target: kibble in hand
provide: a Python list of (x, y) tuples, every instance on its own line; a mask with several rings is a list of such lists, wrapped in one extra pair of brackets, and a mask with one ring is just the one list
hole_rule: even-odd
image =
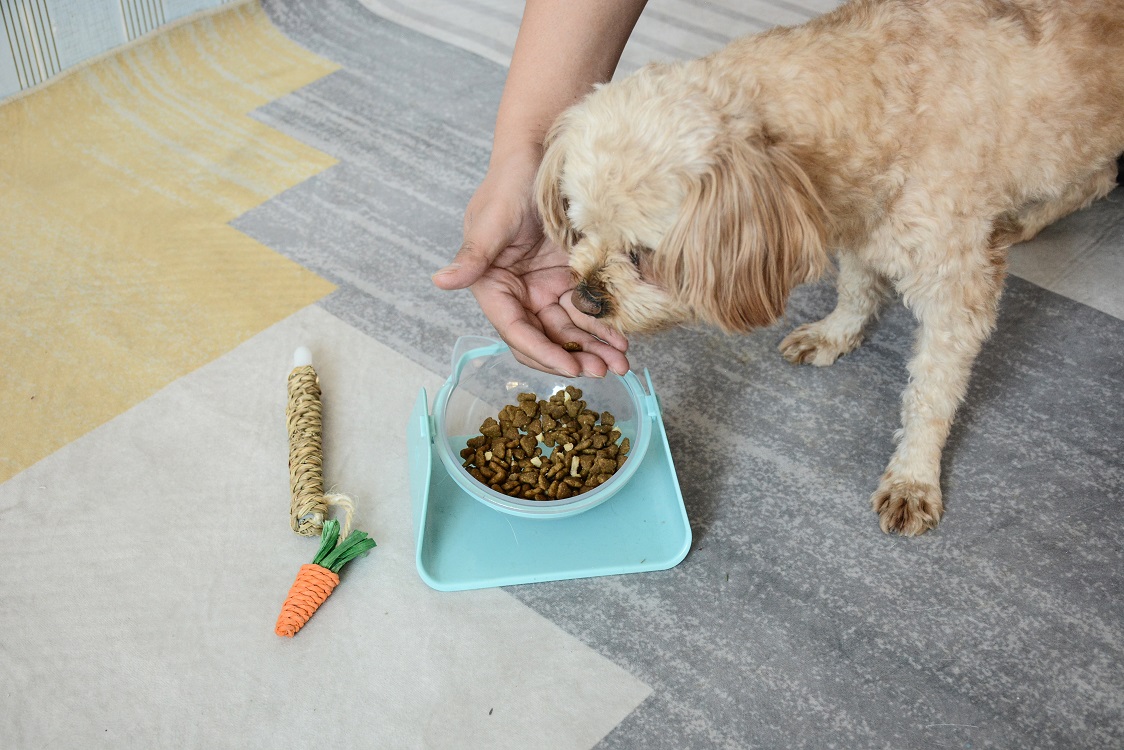
[[(624, 465), (630, 446), (628, 441), (615, 426), (615, 418), (607, 411), (598, 413), (588, 408), (581, 390), (573, 386), (568, 386), (542, 401), (533, 393), (519, 393), (516, 403), (505, 406), (495, 418), (489, 417), (481, 424), (479, 435), (469, 439), (460, 454), (465, 468), (474, 478), (497, 492), (516, 498), (542, 501), (569, 498), (591, 490), (601, 485)], [(544, 446), (551, 452), (544, 456)]]

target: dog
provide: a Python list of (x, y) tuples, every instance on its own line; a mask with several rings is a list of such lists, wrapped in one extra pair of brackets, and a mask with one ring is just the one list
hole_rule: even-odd
[(1054, 221), (1104, 196), (1116, 185), (1118, 155), (1124, 151), (1124, 0), (855, 0), (801, 26), (781, 27), (741, 39), (700, 60), (647, 66), (616, 82), (602, 84), (561, 114), (547, 134), (534, 192), (547, 237), (567, 249), (577, 285), (570, 296), (575, 308), (627, 334), (682, 324), (705, 324), (740, 333), (778, 321), (792, 289), (829, 271), (836, 277), (837, 305), (827, 318), (796, 327), (778, 349), (789, 362), (826, 366), (861, 344), (865, 328), (889, 296), (897, 294), (919, 322), (894, 450), (871, 501), (883, 531), (912, 537), (937, 526), (944, 510), (940, 481), (941, 455), (958, 405), (965, 395), (972, 363), (995, 325), (1009, 249)]

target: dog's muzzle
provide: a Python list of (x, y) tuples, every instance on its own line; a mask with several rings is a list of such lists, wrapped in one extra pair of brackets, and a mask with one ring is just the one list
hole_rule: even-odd
[(578, 283), (571, 296), (571, 300), (575, 308), (584, 313), (593, 317), (601, 317), (607, 313), (607, 306), (601, 296), (583, 281)]

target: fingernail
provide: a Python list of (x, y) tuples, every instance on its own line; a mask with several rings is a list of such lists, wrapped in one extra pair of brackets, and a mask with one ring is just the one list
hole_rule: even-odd
[(588, 372), (583, 370), (581, 373), (581, 377), (598, 378), (603, 378), (604, 376)]
[(457, 263), (452, 263), (434, 273), (433, 275), (434, 277), (448, 274), (452, 273), (461, 268), (461, 265)]

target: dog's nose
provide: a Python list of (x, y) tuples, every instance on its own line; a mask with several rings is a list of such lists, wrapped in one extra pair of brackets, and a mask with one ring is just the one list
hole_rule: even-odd
[(601, 299), (589, 288), (585, 282), (580, 282), (572, 293), (571, 300), (574, 306), (580, 311), (593, 317), (601, 317), (605, 311), (605, 307)]

